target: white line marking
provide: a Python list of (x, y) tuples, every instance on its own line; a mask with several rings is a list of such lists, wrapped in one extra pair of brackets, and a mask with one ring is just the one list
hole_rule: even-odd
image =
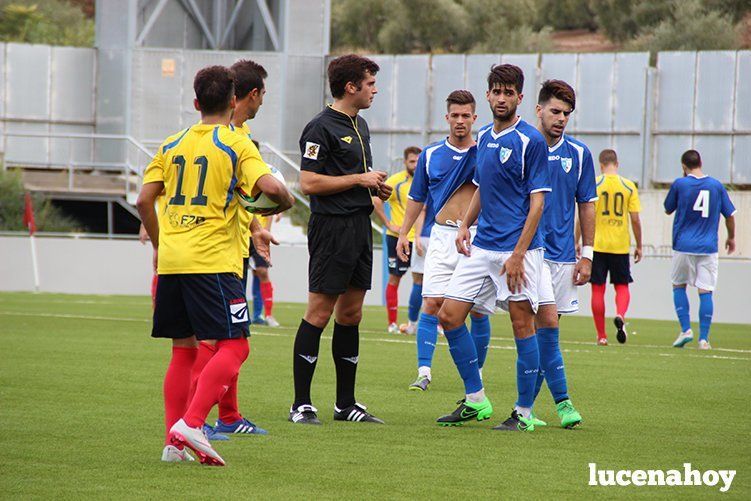
[[(11, 311), (0, 311), (0, 315), (32, 317), (60, 318), (73, 319), (150, 323), (152, 319), (119, 317), (113, 317), (51, 313), (35, 313)], [(613, 349), (598, 347), (591, 343), (576, 341), (561, 341), (562, 345), (571, 344), (589, 346), (594, 349), (581, 350), (566, 348), (561, 351), (567, 353), (621, 353), (619, 349)], [(700, 355), (696, 354), (680, 355), (676, 353), (661, 353), (657, 355), (666, 357), (687, 356), (698, 358), (706, 358), (751, 361), (751, 358), (735, 357), (728, 357), (716, 355)], [(405, 344), (415, 344), (414, 338), (401, 339), (381, 338), (371, 338), (363, 337), (361, 341), (370, 342)], [(251, 327), (251, 335), (258, 335), (266, 337), (293, 337), (293, 335), (263, 330), (258, 330), (259, 326)], [(751, 353), (751, 350), (720, 348), (712, 348), (715, 352), (720, 351), (736, 353)], [(631, 345), (635, 348), (665, 349), (665, 346), (653, 345)], [(490, 345), (489, 349), (516, 350), (514, 345), (508, 346)], [(295, 328), (287, 327), (265, 328), (269, 329), (296, 332)], [(361, 329), (360, 332), (368, 334), (382, 334), (382, 331)], [(511, 338), (495, 337), (494, 341), (513, 342)], [(446, 342), (441, 341), (436, 345), (447, 346)], [(322, 336), (323, 339), (331, 339), (331, 336)]]

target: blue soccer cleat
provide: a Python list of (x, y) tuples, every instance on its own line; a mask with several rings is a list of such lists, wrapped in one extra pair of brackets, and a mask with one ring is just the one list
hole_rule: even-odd
[(215, 428), (205, 423), (203, 426), (204, 435), (205, 434), (209, 441), (226, 441), (230, 439), (227, 436), (217, 432)]
[(268, 431), (259, 427), (255, 424), (245, 418), (241, 419), (229, 424), (226, 424), (220, 420), (217, 420), (214, 429), (217, 433), (236, 434), (240, 435), (249, 434), (253, 434), (264, 435), (268, 434)]

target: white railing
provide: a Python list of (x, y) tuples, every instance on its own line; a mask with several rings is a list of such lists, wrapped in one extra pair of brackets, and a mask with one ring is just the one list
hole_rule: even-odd
[[(138, 191), (144, 168), (153, 156), (152, 152), (131, 136), (123, 135), (89, 133), (41, 132), (11, 132), (5, 131), (2, 136), (2, 150), (4, 154), (4, 167), (18, 167), (66, 170), (68, 175), (68, 190), (75, 190), (74, 176), (77, 170), (91, 170), (107, 172), (116, 172), (122, 175), (125, 193), (129, 197)], [(44, 141), (43, 146), (29, 144), (29, 140)]]

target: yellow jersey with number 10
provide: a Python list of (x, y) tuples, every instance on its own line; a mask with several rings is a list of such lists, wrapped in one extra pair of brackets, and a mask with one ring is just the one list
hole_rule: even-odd
[(235, 133), (223, 125), (208, 125), (199, 123), (167, 138), (145, 171), (143, 183), (164, 182), (165, 203), (158, 214), (160, 231), (158, 257), (158, 274), (213, 273), (231, 272), (241, 276), (242, 266), (238, 213), (242, 210), (234, 195), (235, 187), (241, 187), (251, 193), (260, 176), (270, 173), (254, 144), (247, 138)]
[(630, 213), (637, 213), (641, 211), (641, 207), (636, 186), (632, 181), (615, 174), (597, 176), (596, 182), (598, 199), (595, 203), (595, 233), (594, 250), (598, 252), (617, 254), (628, 254), (630, 250)]

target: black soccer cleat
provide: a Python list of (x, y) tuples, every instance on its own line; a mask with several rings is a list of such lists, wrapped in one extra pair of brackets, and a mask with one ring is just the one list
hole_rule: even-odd
[(293, 423), (315, 425), (322, 425), (316, 414), (317, 409), (311, 405), (307, 404), (303, 404), (296, 409), (291, 408), (288, 420)]
[(384, 421), (367, 412), (365, 406), (356, 402), (354, 405), (341, 409), (335, 406), (333, 420), (338, 421), (363, 422), (367, 422), (381, 424), (385, 424)]
[(529, 432), (534, 431), (535, 427), (531, 419), (526, 419), (513, 410), (510, 417), (498, 425), (492, 428), (493, 430), (504, 431), (516, 431)]
[(460, 426), (466, 421), (474, 419), (480, 421), (488, 419), (491, 417), (493, 410), (492, 405), (486, 397), (483, 402), (476, 403), (466, 402), (465, 398), (458, 401), (459, 406), (450, 414), (441, 417), (437, 419), (437, 423), (441, 426)]
[(619, 316), (616, 316), (613, 321), (617, 331), (616, 337), (618, 342), (621, 344), (625, 344), (627, 340), (627, 333), (625, 329), (625, 322), (623, 318)]

